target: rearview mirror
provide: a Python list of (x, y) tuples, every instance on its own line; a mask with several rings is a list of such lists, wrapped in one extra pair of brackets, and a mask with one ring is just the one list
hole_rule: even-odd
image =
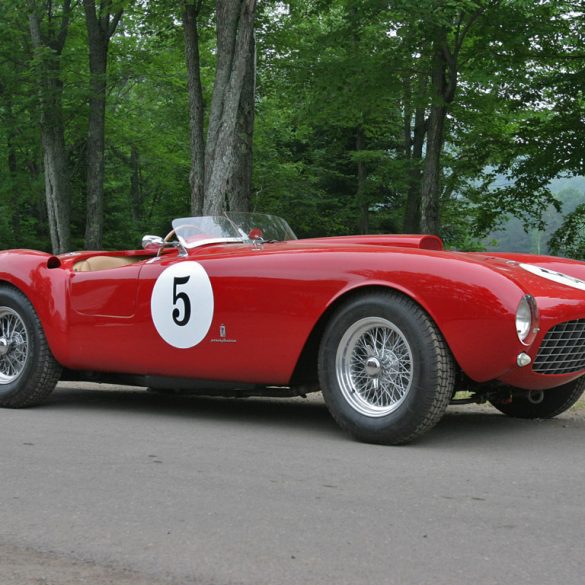
[(160, 236), (150, 235), (145, 235), (142, 239), (142, 248), (147, 251), (157, 252), (162, 249), (165, 245), (164, 240)]

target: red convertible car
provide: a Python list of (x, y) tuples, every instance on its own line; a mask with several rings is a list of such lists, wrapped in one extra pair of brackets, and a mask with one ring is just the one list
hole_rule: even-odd
[[(111, 252), (75, 252), (57, 256), (29, 250), (11, 250), (0, 253), (0, 406), (23, 407), (45, 400), (60, 378), (134, 384), (157, 389), (232, 396), (301, 395), (320, 389), (333, 418), (353, 437), (368, 442), (394, 444), (409, 442), (436, 425), (450, 402), (488, 401), (506, 415), (528, 418), (554, 417), (576, 403), (585, 387), (585, 263), (553, 257), (512, 254), (484, 254), (444, 251), (440, 238), (426, 235), (372, 235), (297, 240), (284, 220), (262, 214), (227, 214), (223, 216), (177, 219), (166, 238), (145, 235), (142, 250)], [(459, 390), (467, 390), (466, 399), (456, 400)]]

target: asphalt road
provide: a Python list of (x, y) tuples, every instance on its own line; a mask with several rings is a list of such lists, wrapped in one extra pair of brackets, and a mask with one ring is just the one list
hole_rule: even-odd
[(412, 446), (384, 447), (355, 443), (338, 431), (320, 400), (233, 400), (157, 396), (135, 389), (61, 384), (48, 405), (24, 410), (0, 410), (0, 585), (152, 585), (377, 584), (420, 585), (497, 584), (582, 585), (585, 579), (583, 548), (585, 537), (585, 410), (568, 413), (553, 421), (517, 421), (488, 408), (451, 409), (438, 427)]

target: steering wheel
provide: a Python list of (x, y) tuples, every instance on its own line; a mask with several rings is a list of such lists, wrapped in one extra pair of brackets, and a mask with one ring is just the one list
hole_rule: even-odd
[[(166, 244), (170, 242), (175, 234), (175, 229), (173, 228), (163, 239), (163, 244)], [(166, 247), (164, 245), (159, 248), (158, 248), (156, 256), (160, 257), (163, 251)]]
[[(187, 228), (192, 230), (197, 233), (192, 235), (197, 235), (206, 236), (205, 232), (201, 230), (199, 226), (192, 224), (185, 224), (180, 226), (180, 228)], [(176, 238), (176, 229), (174, 228), (164, 237), (163, 242), (166, 244), (172, 241), (175, 236)], [(158, 257), (162, 252), (163, 248), (160, 248), (157, 253)]]
[(176, 231), (174, 228), (164, 237), (163, 242), (167, 243), (170, 242), (173, 237), (174, 236), (176, 235)]

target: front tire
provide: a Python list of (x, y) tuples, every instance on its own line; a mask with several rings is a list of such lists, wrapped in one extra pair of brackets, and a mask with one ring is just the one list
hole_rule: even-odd
[(404, 296), (393, 292), (366, 293), (355, 297), (339, 308), (330, 321), (324, 333), (319, 352), (319, 376), (324, 399), (333, 417), (344, 430), (360, 441), (384, 444), (401, 444), (409, 442), (431, 429), (442, 417), (453, 393), (455, 372), (452, 356), (442, 336), (430, 318), (416, 303)]
[(3, 285), (0, 289), (0, 407), (20, 408), (39, 403), (51, 394), (61, 374), (61, 368), (51, 353), (40, 321), (30, 301), (19, 290)]
[(507, 401), (499, 400), (490, 401), (493, 406), (502, 413), (515, 418), (532, 419), (546, 419), (553, 418), (571, 408), (579, 399), (583, 394), (585, 390), (585, 375), (567, 384), (542, 392), (542, 401), (536, 402), (529, 399), (530, 392), (513, 395), (511, 399)]

